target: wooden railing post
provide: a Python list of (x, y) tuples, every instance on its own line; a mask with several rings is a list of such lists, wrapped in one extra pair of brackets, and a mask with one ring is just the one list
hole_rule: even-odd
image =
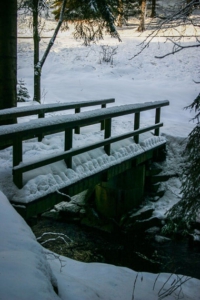
[[(65, 129), (65, 134), (64, 149), (66, 151), (71, 149), (72, 148), (73, 138), (73, 130), (72, 128), (69, 128)], [(70, 157), (66, 159), (65, 158), (65, 162), (68, 168), (72, 168), (72, 157)]]
[[(80, 127), (78, 126), (76, 127), (75, 128), (75, 132), (76, 134), (80, 134)], [(79, 108), (75, 108), (75, 114), (78, 113), (80, 113), (81, 109)]]
[[(136, 112), (138, 113), (135, 113), (134, 122), (134, 130), (135, 130), (139, 129), (140, 125), (140, 112)], [(136, 135), (134, 138), (135, 143), (137, 143), (138, 145), (139, 141), (139, 135)]]
[[(104, 137), (105, 139), (110, 137), (111, 135), (111, 117), (110, 119), (106, 119), (105, 122), (105, 128)], [(111, 146), (112, 145), (108, 144), (104, 146), (104, 149), (107, 155), (110, 155)]]
[[(19, 137), (15, 137), (14, 141), (13, 142), (13, 167), (16, 166), (18, 166), (22, 160), (22, 141)], [(16, 185), (18, 188), (22, 188), (23, 184), (23, 177), (22, 173), (17, 174), (13, 173), (13, 180)]]
[[(101, 120), (101, 125), (100, 130), (104, 130), (105, 128), (105, 120), (103, 120), (102, 122)], [(102, 104), (101, 107), (102, 108), (106, 108), (106, 104)]]
[[(159, 123), (160, 122), (161, 108), (161, 107), (157, 108), (156, 109), (155, 120), (155, 124)], [(156, 128), (154, 132), (155, 136), (159, 136), (160, 130), (160, 128)]]
[[(44, 112), (40, 112), (38, 115), (38, 118), (45, 118), (45, 113)], [(39, 134), (38, 137), (38, 141), (41, 142), (44, 137), (44, 134)]]

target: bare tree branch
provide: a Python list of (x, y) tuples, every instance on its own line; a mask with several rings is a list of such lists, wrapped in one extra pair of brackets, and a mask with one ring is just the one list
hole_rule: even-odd
[[(148, 48), (150, 44), (156, 36), (157, 37), (162, 31), (162, 35), (169, 29), (173, 30), (177, 32), (176, 40), (176, 42), (172, 37), (171, 41), (175, 47), (171, 52), (159, 57), (156, 56), (156, 58), (163, 58), (169, 55), (174, 54), (184, 49), (189, 48), (200, 47), (200, 41), (197, 35), (197, 30), (200, 26), (200, 20), (199, 16), (190, 16), (191, 12), (194, 10), (196, 2), (194, 0), (182, 7), (180, 7), (174, 12), (170, 15), (164, 18), (157, 19), (156, 29), (152, 30), (151, 27), (152, 23), (151, 21), (147, 29), (151, 31), (144, 40), (138, 46), (142, 47), (134, 56), (129, 59), (129, 61), (141, 54), (144, 50)], [(183, 46), (177, 43), (177, 38), (180, 42), (183, 37), (185, 37), (186, 25), (190, 25), (193, 26), (194, 34), (196, 38), (196, 44), (188, 46)], [(167, 41), (170, 39), (166, 37)]]

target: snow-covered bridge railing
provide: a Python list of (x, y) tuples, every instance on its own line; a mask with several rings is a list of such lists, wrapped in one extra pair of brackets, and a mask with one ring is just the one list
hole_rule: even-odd
[[(110, 155), (111, 144), (113, 143), (127, 138), (134, 137), (135, 143), (139, 143), (139, 134), (152, 130), (155, 130), (155, 135), (159, 136), (159, 128), (164, 125), (160, 121), (160, 115), (161, 107), (169, 105), (169, 100), (161, 101), (149, 102), (141, 104), (133, 104), (100, 109), (74, 114), (62, 116), (55, 116), (50, 118), (33, 120), (29, 122), (4, 126), (0, 126), (0, 146), (13, 144), (13, 180), (18, 188), (22, 188), (23, 184), (23, 173), (64, 159), (68, 168), (72, 168), (72, 158), (77, 155), (103, 146), (106, 153)], [(65, 131), (64, 151), (59, 154), (51, 156), (47, 158), (32, 162), (23, 163), (22, 150), (23, 141), (29, 139), (36, 137), (40, 134), (45, 135), (60, 132)], [(105, 125), (104, 140), (81, 148), (73, 148), (73, 128), (90, 125), (101, 121), (105, 121)], [(112, 118), (130, 114), (135, 113), (134, 124), (134, 130), (117, 136), (111, 137), (111, 126)], [(155, 108), (155, 123), (149, 127), (140, 128), (140, 112)]]
[[(4, 121), (16, 119), (20, 117), (24, 117), (34, 115), (38, 115), (38, 118), (44, 118), (46, 113), (50, 113), (55, 112), (69, 110), (74, 109), (76, 113), (80, 113), (82, 108), (93, 106), (101, 105), (101, 108), (106, 108), (106, 104), (112, 103), (116, 102), (114, 98), (110, 98), (112, 99), (95, 100), (83, 101), (79, 101), (64, 103), (59, 103), (45, 104), (29, 106), (21, 107), (17, 107), (1, 110), (0, 111), (0, 123)], [(75, 129), (75, 133), (80, 133), (80, 127), (77, 126)], [(103, 131), (104, 127), (104, 124), (105, 123), (101, 122), (101, 128)], [(38, 137), (40, 142), (42, 140), (42, 136), (40, 134)]]

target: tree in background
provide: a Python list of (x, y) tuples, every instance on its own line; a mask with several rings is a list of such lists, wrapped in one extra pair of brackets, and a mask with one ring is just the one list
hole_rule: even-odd
[(140, 6), (140, 1), (138, 0), (118, 0), (117, 18), (116, 23), (117, 26), (122, 27), (122, 25), (128, 25), (128, 21), (129, 17), (134, 17), (138, 18), (139, 17), (141, 13)]
[(145, 31), (145, 25), (146, 11), (146, 7), (147, 1), (145, 0), (140, 0), (141, 15), (140, 18), (140, 24), (138, 28), (138, 31), (141, 32)]
[[(118, 0), (68, 0), (65, 10), (64, 17), (64, 23), (65, 29), (68, 29), (70, 23), (73, 23), (75, 28), (74, 35), (75, 39), (82, 39), (85, 45), (89, 45), (91, 42), (96, 41), (103, 39), (104, 30), (106, 30), (112, 37), (117, 38), (120, 42), (120, 38), (115, 25), (119, 3)], [(54, 0), (52, 6), (54, 15), (56, 20), (59, 18), (59, 14), (61, 7), (61, 0)]]
[[(15, 107), (17, 102), (16, 86), (17, 82), (17, 0), (11, 0), (7, 1), (3, 1), (1, 4), (0, 15), (0, 109)], [(12, 123), (17, 120), (8, 120), (6, 123)], [(1, 125), (5, 123), (3, 122), (1, 122)]]
[(151, 13), (151, 18), (155, 18), (156, 16), (156, 0), (152, 0), (152, 4)]
[(34, 44), (34, 93), (33, 100), (39, 102), (40, 104), (41, 98), (41, 72), (38, 71), (38, 66), (37, 68), (40, 59), (39, 55), (40, 33), (42, 27), (41, 16), (44, 14), (47, 18), (49, 10), (49, 5), (47, 0), (21, 0), (18, 6), (18, 9), (22, 9), (25, 16), (27, 15), (31, 15), (32, 17), (33, 38)]
[(51, 48), (53, 45), (59, 30), (64, 20), (65, 24), (65, 28), (68, 28), (68, 22), (75, 22), (75, 38), (83, 39), (86, 45), (92, 41), (103, 37), (103, 30), (106, 28), (112, 36), (120, 39), (114, 24), (114, 17), (110, 8), (106, 1), (94, 0), (82, 1), (84, 0), (64, 0), (54, 1), (53, 4), (55, 17), (58, 22), (52, 38), (51, 39), (41, 59), (40, 60), (39, 53), (40, 34), (41, 24), (39, 18), (42, 16), (48, 16), (49, 10), (49, 5), (50, 1), (46, 0), (20, 0), (19, 8), (24, 10), (24, 15), (31, 13), (33, 21), (32, 20), (34, 47), (34, 95), (33, 100), (41, 103), (41, 76), (42, 68)]
[[(191, 17), (191, 12), (194, 12), (198, 8), (200, 8), (200, 1), (197, 6), (197, 0), (192, 0), (187, 4), (187, 0), (183, 0), (168, 10), (166, 9), (163, 11), (164, 15), (157, 15), (157, 21), (155, 25), (155, 29), (151, 30), (151, 31), (140, 45), (140, 49), (131, 59), (135, 58), (137, 56), (149, 47), (150, 43), (160, 34), (164, 35), (166, 31), (170, 29), (174, 29), (176, 33), (175, 35), (170, 37), (166, 38), (166, 40), (171, 42), (173, 46), (171, 52), (161, 56), (156, 56), (156, 58), (163, 58), (169, 55), (177, 53), (182, 50), (187, 48), (196, 47), (194, 48), (200, 47), (200, 41), (197, 34), (197, 30), (200, 26), (200, 18), (199, 14), (193, 14)], [(191, 25), (191, 32), (193, 30), (193, 34), (196, 39), (195, 43), (192, 45), (185, 45), (181, 43), (184, 43), (186, 27), (187, 25)]]
[(123, 0), (118, 0), (118, 14), (116, 23), (118, 27), (122, 27), (123, 23), (124, 7)]

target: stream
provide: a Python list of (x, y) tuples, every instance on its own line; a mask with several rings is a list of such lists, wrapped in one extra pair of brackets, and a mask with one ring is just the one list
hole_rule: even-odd
[[(175, 241), (171, 240), (163, 242), (156, 242), (155, 237), (150, 234), (141, 236), (135, 236), (132, 234), (124, 234), (119, 232), (109, 233), (73, 222), (68, 223), (48, 218), (41, 218), (36, 224), (32, 226), (32, 230), (37, 238), (44, 233), (57, 233), (66, 235), (67, 237), (62, 236), (54, 241), (49, 241), (43, 244), (44, 247), (61, 255), (83, 262), (97, 262), (117, 265), (129, 268), (139, 272), (153, 272), (151, 273), (166, 272), (180, 274), (194, 277), (200, 279), (200, 243), (190, 243), (188, 239)], [(47, 234), (38, 242), (46, 241), (51, 238), (56, 238), (56, 235)], [(64, 238), (67, 243), (64, 242)]]

